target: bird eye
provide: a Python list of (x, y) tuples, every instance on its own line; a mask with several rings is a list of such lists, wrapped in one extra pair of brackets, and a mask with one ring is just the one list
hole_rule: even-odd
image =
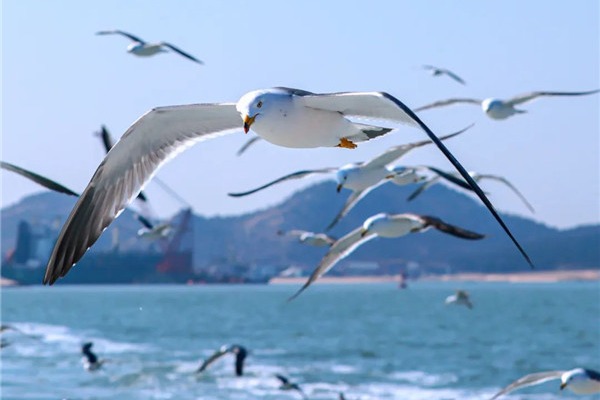
[(262, 101), (259, 101), (257, 104), (257, 108), (261, 108), (263, 104)]

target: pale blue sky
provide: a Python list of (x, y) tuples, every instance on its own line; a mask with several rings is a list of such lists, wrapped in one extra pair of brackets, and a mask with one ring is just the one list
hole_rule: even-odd
[[(579, 91), (599, 88), (599, 5), (598, 1), (550, 2), (414, 1), (211, 1), (6, 1), (2, 3), (2, 159), (47, 175), (78, 191), (83, 190), (104, 154), (93, 134), (104, 123), (116, 138), (143, 113), (154, 106), (203, 102), (235, 101), (248, 90), (276, 86), (289, 86), (317, 92), (361, 90), (390, 92), (411, 107), (450, 97), (507, 97), (533, 90)], [(600, 160), (599, 115), (600, 95), (575, 98), (545, 98), (522, 106), (530, 112), (501, 122), (488, 119), (477, 106), (459, 105), (421, 113), (422, 118), (439, 136), (476, 122), (474, 129), (447, 144), (467, 169), (504, 175), (522, 191), (538, 211), (533, 217), (511, 191), (493, 182), (484, 185), (497, 209), (530, 217), (552, 226), (565, 227), (600, 221)], [(250, 135), (237, 134), (195, 146), (164, 167), (157, 175), (192, 203), (196, 212), (207, 216), (237, 214), (275, 204), (316, 179), (284, 184), (243, 199), (227, 198), (226, 192), (248, 189), (298, 169), (331, 166), (368, 159), (390, 146), (425, 138), (423, 133), (413, 128), (404, 127), (384, 138), (360, 145), (357, 150), (331, 149), (306, 150), (286, 149), (261, 142), (240, 159), (233, 154)], [(117, 36), (95, 36), (96, 30), (122, 29), (149, 41), (167, 40), (206, 62), (202, 67), (172, 53), (144, 59), (126, 53), (127, 40)], [(38, 186), (6, 172), (2, 176), (2, 207), (17, 201), (25, 195), (40, 191)], [(450, 169), (446, 159), (433, 147), (420, 149), (402, 160), (406, 165), (425, 163)], [(147, 190), (156, 210), (165, 216), (173, 213), (179, 205), (151, 182)], [(418, 67), (425, 63), (451, 68), (469, 83), (464, 87), (444, 78), (432, 78)]]

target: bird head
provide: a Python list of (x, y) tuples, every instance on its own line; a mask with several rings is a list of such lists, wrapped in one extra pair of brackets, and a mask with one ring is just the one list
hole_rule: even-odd
[(280, 109), (283, 101), (289, 101), (291, 98), (290, 94), (280, 90), (274, 89), (263, 89), (250, 92), (241, 97), (236, 106), (237, 111), (240, 113), (243, 121), (243, 127), (245, 134), (249, 131), (252, 125), (256, 123), (258, 119), (267, 114), (271, 111)]
[(579, 368), (569, 371), (565, 372), (561, 377), (560, 391), (564, 389), (575, 382), (588, 380), (589, 379), (583, 368)]

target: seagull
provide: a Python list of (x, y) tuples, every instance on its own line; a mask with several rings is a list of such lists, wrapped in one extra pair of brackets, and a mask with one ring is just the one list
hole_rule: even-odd
[(493, 400), (505, 394), (524, 387), (541, 384), (547, 381), (561, 379), (560, 390), (567, 388), (576, 394), (591, 394), (600, 393), (600, 372), (589, 369), (579, 368), (564, 371), (550, 371), (534, 373), (524, 376), (520, 378), (504, 388), (489, 400)]
[[(338, 194), (343, 187), (352, 191), (345, 204), (325, 230), (329, 231), (363, 198), (374, 189), (388, 181), (400, 186), (421, 181), (426, 178), (417, 174), (417, 169), (408, 170), (404, 167), (396, 167), (388, 165), (394, 162), (413, 149), (433, 143), (426, 139), (425, 141), (415, 142), (390, 148), (370, 161), (347, 164), (341, 167), (329, 167), (311, 170), (302, 170), (286, 175), (252, 190), (238, 193), (228, 193), (233, 197), (240, 197), (252, 194), (281, 182), (301, 178), (320, 173), (335, 173)], [(423, 167), (443, 174), (446, 179), (450, 179), (456, 183), (469, 189), (470, 186), (434, 168)], [(448, 139), (462, 133), (471, 127), (472, 125), (457, 132), (440, 138), (442, 140)]]
[(121, 30), (107, 30), (97, 32), (96, 35), (107, 35), (118, 34), (130, 39), (132, 42), (127, 48), (127, 52), (128, 52), (137, 56), (146, 57), (155, 55), (162, 52), (168, 52), (169, 49), (190, 60), (202, 65), (205, 63), (171, 44), (163, 41), (156, 43), (148, 43), (136, 36)]
[(135, 218), (144, 226), (137, 231), (137, 237), (153, 240), (160, 239), (167, 237), (171, 232), (173, 227), (169, 222), (158, 224), (154, 224), (147, 218), (140, 214), (135, 213)]
[[(515, 186), (502, 176), (489, 174), (484, 174), (473, 171), (468, 171), (469, 175), (478, 183), (482, 180), (494, 180), (503, 183), (511, 189), (521, 200), (532, 213), (536, 213), (533, 207)], [(408, 197), (408, 202), (414, 199), (434, 184), (438, 182), (440, 175), (438, 175), (424, 182)], [(461, 178), (452, 172), (446, 172), (446, 174), (454, 175), (457, 180)], [(451, 182), (456, 183), (454, 180), (446, 179)], [(464, 181), (462, 187), (465, 188)], [(470, 187), (466, 188), (470, 190)]]
[(317, 233), (301, 230), (293, 230), (285, 232), (280, 230), (276, 233), (281, 236), (289, 236), (297, 239), (301, 243), (317, 247), (327, 247), (332, 246), (336, 239), (326, 234), (322, 233)]
[(349, 255), (360, 246), (368, 241), (377, 237), (396, 238), (412, 233), (425, 231), (432, 227), (443, 232), (463, 239), (476, 240), (484, 238), (484, 235), (469, 231), (459, 227), (448, 224), (436, 217), (408, 213), (398, 214), (379, 213), (365, 220), (363, 225), (350, 232), (335, 242), (306, 282), (289, 300), (292, 300), (298, 296), (315, 281), (327, 272), (341, 260)]
[(437, 76), (446, 75), (454, 80), (459, 83), (466, 85), (465, 81), (457, 75), (448, 69), (440, 68), (430, 65), (423, 65), (422, 68), (426, 70), (431, 71), (432, 76)]
[(453, 98), (439, 101), (414, 109), (416, 113), (427, 109), (461, 103), (480, 105), (487, 116), (492, 119), (499, 120), (506, 119), (516, 114), (524, 113), (528, 111), (515, 108), (515, 106), (519, 105), (543, 96), (573, 96), (588, 95), (596, 93), (600, 91), (600, 89), (580, 92), (558, 92), (536, 91), (523, 94), (507, 99), (488, 98), (483, 100), (468, 98)]
[(468, 292), (461, 290), (457, 290), (455, 294), (447, 297), (445, 300), (445, 304), (448, 305), (452, 304), (459, 305), (463, 305), (471, 309), (473, 308)]
[(82, 345), (81, 351), (84, 356), (83, 361), (82, 359), (84, 365), (84, 369), (88, 371), (95, 371), (101, 368), (101, 366), (107, 361), (103, 359), (99, 359), (91, 350), (92, 345), (93, 347), (93, 342), (87, 342)]
[(95, 242), (112, 221), (118, 216), (163, 164), (194, 143), (233, 133), (240, 129), (240, 114), (246, 134), (251, 128), (264, 139), (279, 146), (295, 148), (335, 147), (356, 148), (356, 143), (369, 140), (387, 133), (390, 129), (354, 123), (345, 117), (351, 116), (409, 123), (421, 128), (461, 173), (462, 177), (469, 183), (530, 265), (531, 261), (483, 192), (462, 166), (433, 132), (401, 101), (384, 92), (355, 92), (316, 94), (302, 90), (286, 88), (274, 88), (248, 92), (237, 103), (217, 103), (159, 107), (151, 110), (141, 117), (127, 130), (101, 163), (64, 224), (49, 259), (43, 280), (43, 284), (52, 284), (65, 275)]
[(236, 358), (235, 363), (235, 372), (237, 376), (243, 376), (243, 371), (244, 361), (247, 355), (247, 350), (243, 346), (237, 345), (232, 345), (230, 346), (224, 345), (201, 364), (196, 373), (202, 372), (212, 363), (226, 354), (231, 353), (235, 354)]
[(3, 169), (14, 172), (25, 177), (42, 186), (54, 191), (61, 193), (67, 194), (73, 196), (79, 196), (79, 194), (64, 186), (56, 182), (31, 171), (22, 168), (10, 163), (6, 162), (0, 161), (0, 167)]
[(298, 384), (291, 382), (288, 378), (284, 376), (279, 374), (275, 374), (275, 375), (281, 382), (281, 386), (278, 388), (281, 390), (295, 390), (299, 392), (305, 400), (307, 397)]

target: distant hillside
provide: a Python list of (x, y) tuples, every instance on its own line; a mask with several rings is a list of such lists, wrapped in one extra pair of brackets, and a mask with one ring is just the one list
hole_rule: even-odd
[[(461, 240), (432, 230), (396, 239), (377, 239), (363, 246), (340, 264), (339, 270), (349, 263), (357, 261), (373, 261), (385, 266), (419, 265), (428, 272), (467, 271), (523, 271), (529, 268), (513, 245), (486, 209), (470, 196), (439, 185), (433, 187), (412, 203), (405, 200), (414, 188), (388, 184), (377, 189), (364, 199), (331, 233), (339, 237), (363, 223), (364, 219), (379, 212), (399, 213), (410, 212), (437, 216), (450, 223), (487, 235), (484, 240), (476, 241)], [(195, 239), (194, 262), (197, 268), (227, 266), (236, 264), (279, 266), (297, 265), (309, 270), (317, 264), (326, 250), (301, 245), (289, 239), (277, 236), (277, 230), (301, 229), (319, 231), (328, 224), (342, 206), (350, 192), (336, 193), (334, 182), (323, 182), (297, 192), (277, 206), (236, 217), (194, 217)], [(584, 226), (566, 230), (554, 229), (525, 218), (504, 214), (505, 220), (539, 269), (599, 268), (600, 264), (600, 225)], [(2, 210), (2, 251), (14, 246), (17, 224), (22, 219), (30, 221), (56, 219), (56, 227), (61, 225), (74, 203), (74, 199), (54, 193), (43, 193), (25, 198), (20, 203)], [(114, 225), (118, 227), (123, 249), (148, 245), (134, 238), (139, 225), (126, 211)], [(111, 242), (110, 228), (90, 251), (108, 248)]]

